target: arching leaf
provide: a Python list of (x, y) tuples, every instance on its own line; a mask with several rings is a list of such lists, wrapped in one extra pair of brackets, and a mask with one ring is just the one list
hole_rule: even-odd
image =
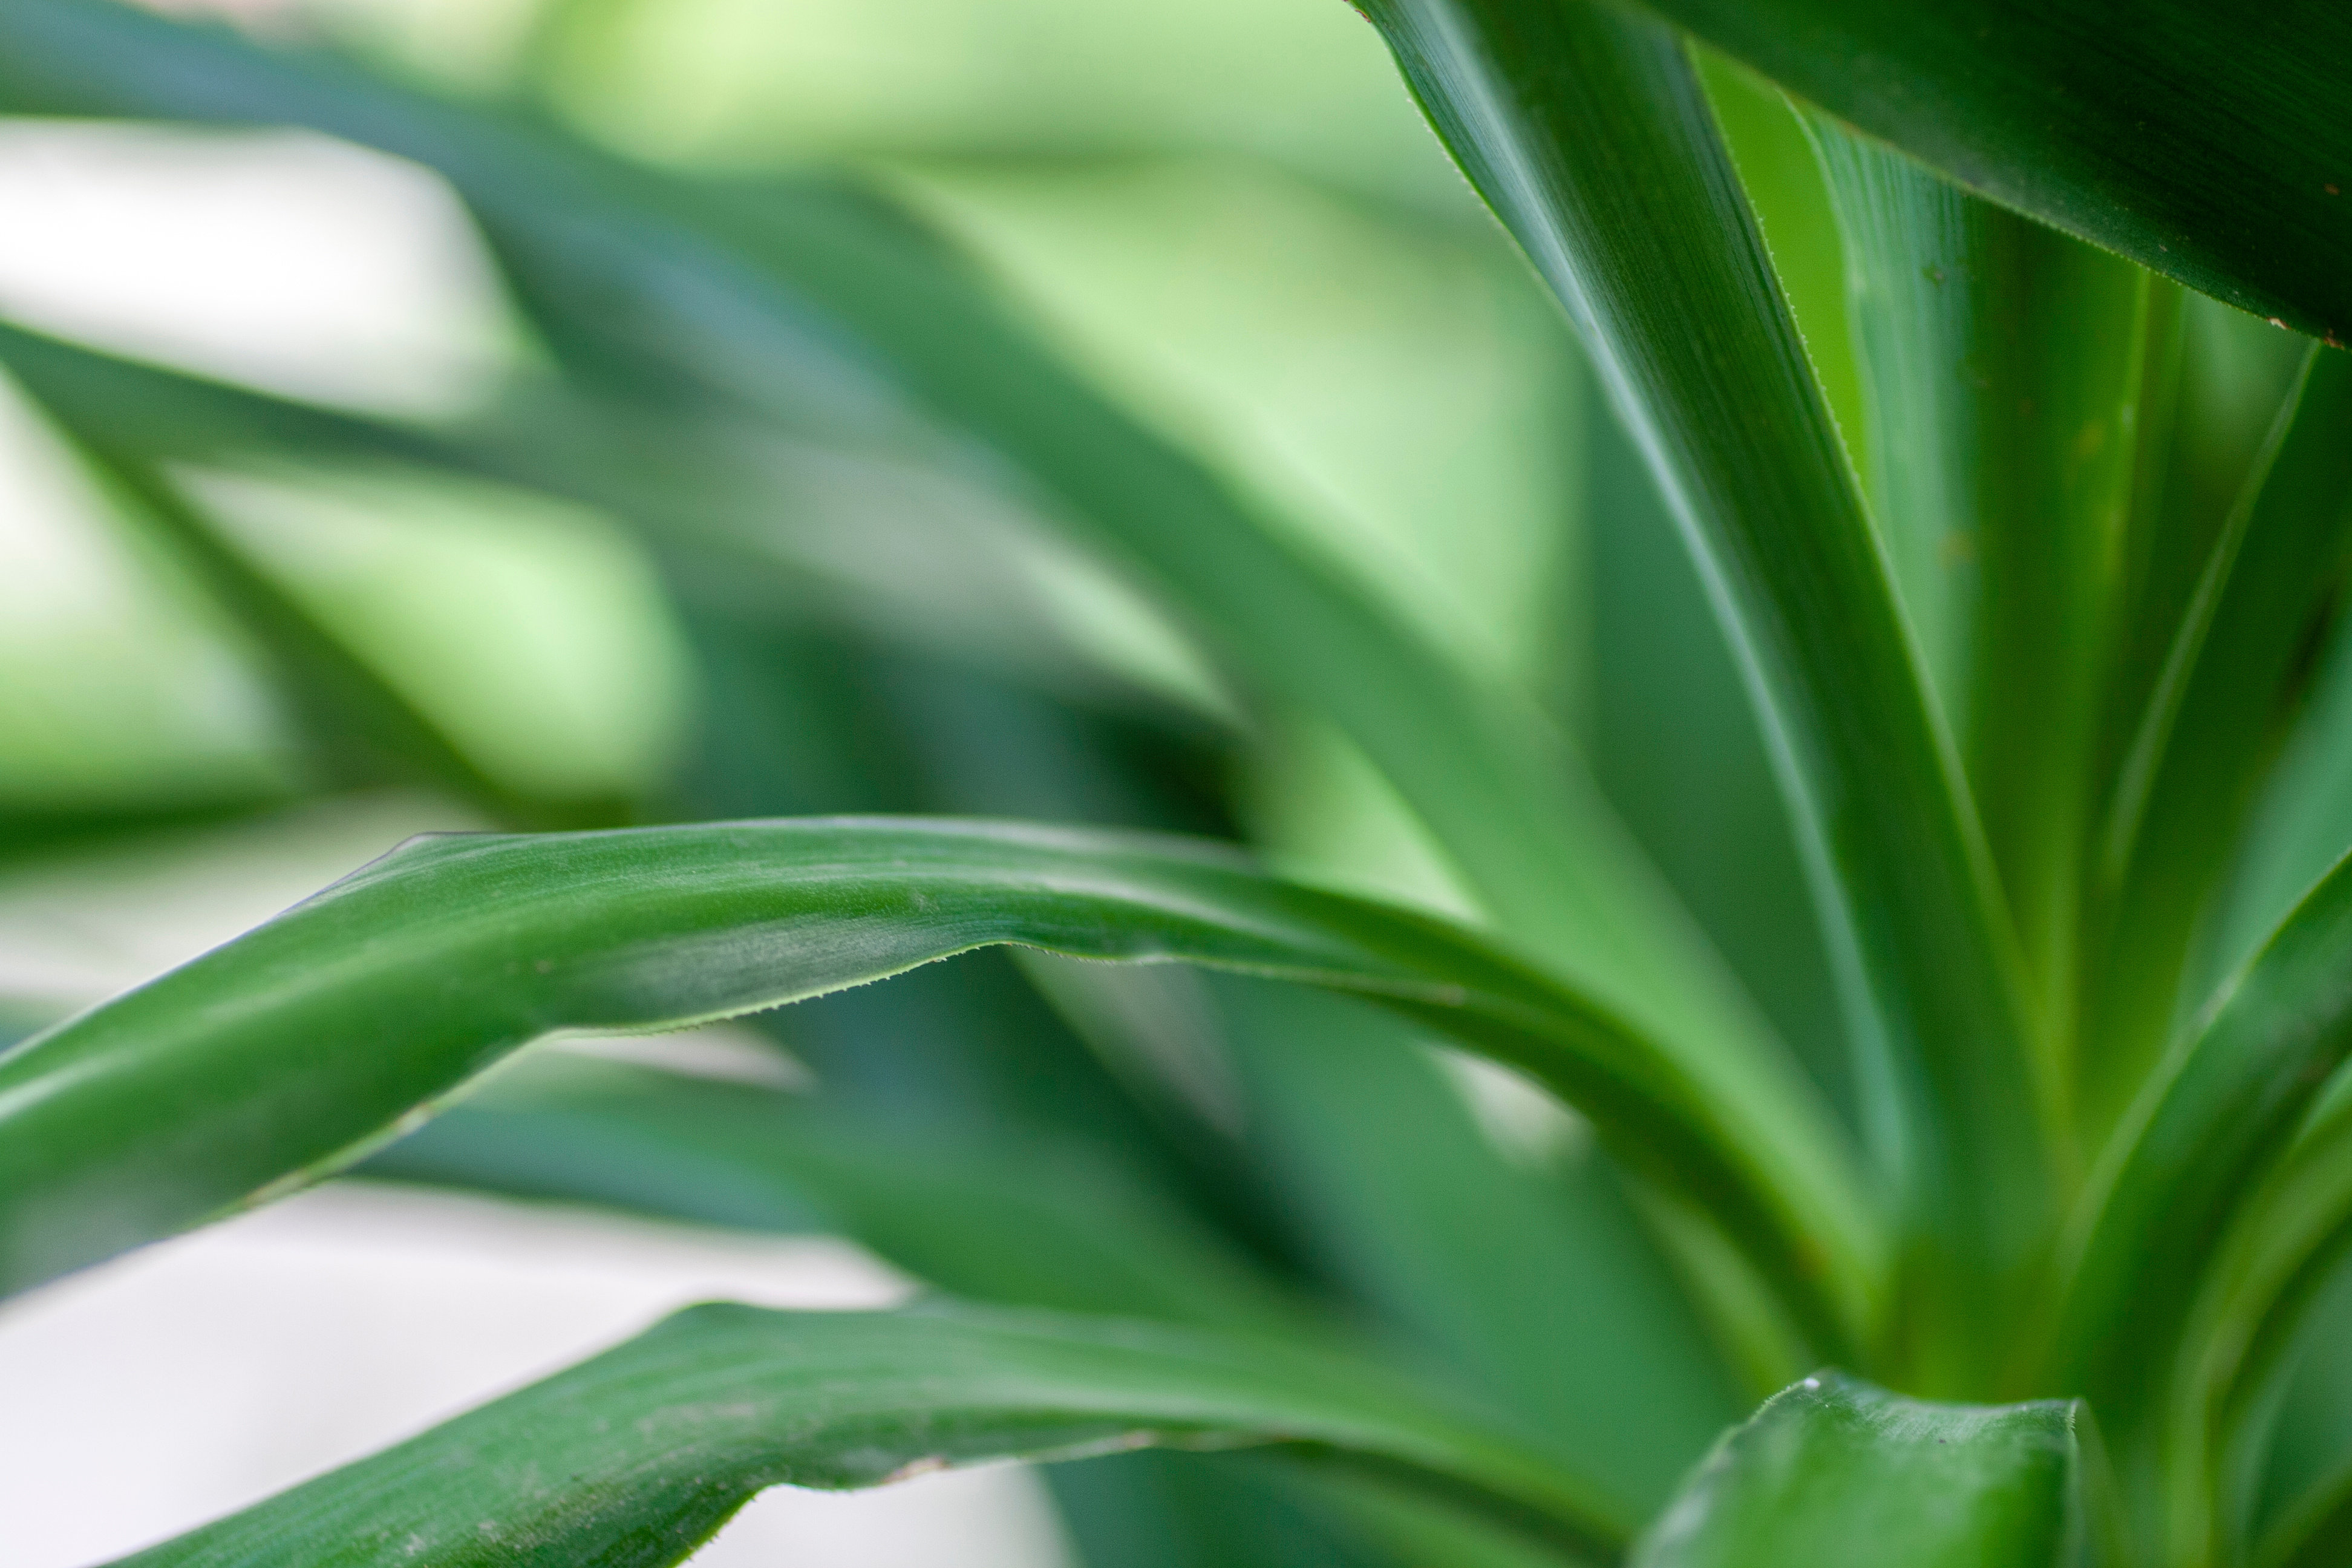
[(793, 1313), (715, 1304), (688, 1310), (606, 1354), (215, 1524), (123, 1560), (123, 1568), (246, 1568), (263, 1561), (339, 1568), (504, 1563), (661, 1568), (682, 1560), (757, 1491), (778, 1483), (832, 1489), (868, 1487), (935, 1469), (996, 1460), (1074, 1458), (1155, 1445), (1213, 1448), (1284, 1443), (1335, 1454), (1467, 1500), (1533, 1532), (1606, 1550), (1628, 1527), (1522, 1446), (1364, 1364), (1273, 1342), (1226, 1339), (1156, 1325), (964, 1308), (850, 1314)]
[(449, 836), (415, 840), (259, 929), (0, 1057), (0, 1285), (16, 1290), (338, 1169), (523, 1043), (559, 1028), (642, 1031), (739, 1014), (884, 977), (951, 953), (1008, 941), (1086, 957), (1194, 962), (1363, 993), (1546, 1081), (1588, 1110), (1628, 1162), (1718, 1217), (1824, 1341), (1849, 1339), (1873, 1310), (1872, 1232), (1832, 1124), (1791, 1077), (1718, 1080), (1465, 930), (1379, 905), (1278, 882), (1216, 846), (1112, 834), (954, 821), (803, 819), (546, 837)]

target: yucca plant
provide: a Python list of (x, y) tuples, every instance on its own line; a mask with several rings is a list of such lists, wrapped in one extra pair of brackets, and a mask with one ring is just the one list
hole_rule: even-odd
[[(716, 183), (630, 164), (524, 110), (457, 106), (340, 65), (82, 0), (0, 3), (0, 111), (310, 128), (434, 168), (466, 200), (553, 361), (546, 376), (475, 419), (406, 426), (272, 398), (7, 328), (0, 359), (110, 487), (241, 622), (289, 693), (323, 783), (428, 782), (519, 831), (415, 840), (242, 938), (0, 1056), (0, 1286), (13, 1292), (348, 1169), (735, 1224), (841, 1229), (946, 1293), (904, 1312), (829, 1316), (704, 1306), (553, 1379), (135, 1558), (140, 1563), (673, 1563), (768, 1485), (848, 1488), (986, 1459), (1084, 1460), (1051, 1471), (1080, 1550), (1095, 1563), (2332, 1563), (2352, 1548), (2352, 1428), (2326, 1398), (2352, 1188), (2342, 1061), (2352, 1042), (2352, 892), (2336, 620), (2352, 536), (2352, 363), (2334, 348), (2352, 318), (2352, 13), (2313, 0), (2269, 8), (1780, 0), (1373, 0), (1370, 15), (1446, 145), (1561, 304), (1623, 427), (1621, 550), (1680, 534), (1761, 740), (1677, 761), (1590, 722), (1590, 763), (1526, 693), (1465, 674), (1196, 462), (1063, 369), (939, 237), (873, 192), (835, 179)], [(662, 807), (547, 802), (489, 775), (219, 528), (183, 470), (262, 458), (453, 475), (587, 502), (639, 525), (690, 612), (714, 703), (697, 766)], [(908, 447), (976, 462), (1185, 627), (1258, 720), (1308, 718), (1368, 758), (1477, 905), (1460, 921), (1283, 879), (1226, 845), (1235, 807), (1200, 726), (1142, 704), (1002, 680), (772, 611), (789, 577), (759, 545), (788, 452)], [(533, 1055), (460, 1092), (551, 1032), (679, 1027), (889, 982), (771, 1015), (827, 1086), (806, 1099)], [(1576, 1110), (1599, 1152), (1528, 1168), (1485, 1143), (1421, 1039), (1510, 1068)], [(1761, 754), (1786, 807), (1752, 878), (1717, 874), (1748, 844), (1671, 842), (1676, 790), (1738, 823)], [(1627, 692), (1715, 634), (1625, 589)], [(1824, 199), (1842, 248), (1845, 299), (1810, 298), (1792, 264)], [(1813, 964), (1833, 1005), (1759, 996)], [(1078, 826), (970, 817), (779, 814), (975, 809)]]

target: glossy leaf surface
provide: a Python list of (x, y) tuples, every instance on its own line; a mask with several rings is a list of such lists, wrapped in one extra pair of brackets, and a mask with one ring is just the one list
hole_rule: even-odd
[(683, 1559), (757, 1491), (778, 1483), (839, 1490), (990, 1460), (1071, 1458), (1155, 1445), (1208, 1447), (1296, 1443), (1378, 1465), (1556, 1538), (1604, 1545), (1625, 1528), (1536, 1456), (1364, 1365), (1270, 1342), (1207, 1337), (1162, 1327), (971, 1309), (818, 1315), (715, 1305), (690, 1309), (604, 1355), (231, 1518), (123, 1561), (139, 1568), (246, 1568), (262, 1562), (341, 1568), (362, 1565), (500, 1563), (660, 1568)]
[(1607, 5), (1483, 0), (1391, 0), (1372, 11), (1441, 134), (1569, 309), (1675, 509), (1761, 702), (1861, 1036), (1880, 1047), (1864, 1055), (1865, 1111), (1883, 1154), (1909, 1177), (1909, 1263), (1937, 1280), (1922, 1296), (1949, 1301), (1991, 1283), (2000, 1300), (2014, 1297), (2048, 1211), (2045, 1085), (2031, 1052), (1984, 850), (1902, 624), (1882, 553), (1688, 60), (1670, 28)]
[(1635, 1549), (1632, 1568), (1846, 1568), (1896, 1563), (1916, 1568), (2046, 1568), (2075, 1562), (2082, 1482), (2081, 1405), (2058, 1400), (2000, 1406), (1930, 1404), (1905, 1398), (1834, 1372), (1824, 1372), (1787, 1388), (1726, 1438)]
[(454, 836), (415, 840), (264, 927), (0, 1058), (0, 1172), (5, 1285), (18, 1289), (335, 1169), (530, 1038), (556, 1030), (667, 1027), (753, 1010), (863, 983), (979, 946), (1009, 941), (1094, 958), (1181, 959), (1362, 992), (1532, 1074), (1580, 1103), (1638, 1167), (1717, 1212), (1835, 1340), (1859, 1320), (1869, 1292), (1868, 1233), (1826, 1125), (1800, 1135), (1813, 1113), (1795, 1083), (1761, 1079), (1717, 1087), (1615, 1018), (1457, 928), (1374, 904), (1276, 882), (1214, 846), (1005, 825), (819, 818), (551, 837)]
[(2097, 0), (1964, 0), (1932, 5), (1882, 5), (1874, 0), (1648, 0), (1654, 8), (1845, 121), (1899, 147), (1976, 192), (2252, 312), (2315, 336), (2352, 342), (2352, 280), (2342, 264), (2352, 239), (2352, 119), (2345, 114), (2342, 85), (2352, 67), (2352, 16), (2332, 0), (2291, 0), (2250, 10), (2162, 0), (2119, 12)]

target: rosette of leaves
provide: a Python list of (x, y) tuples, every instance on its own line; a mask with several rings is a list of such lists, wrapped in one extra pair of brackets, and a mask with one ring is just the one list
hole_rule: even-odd
[[(1042, 1460), (1089, 1562), (2292, 1564), (2337, 1561), (2352, 1538), (2352, 1425), (2320, 1405), (2352, 1206), (2352, 896), (2337, 616), (2352, 525), (2352, 16), (2335, 6), (1864, 5), (1858, 0), (1373, 0), (1369, 13), (1440, 137), (1565, 314), (1618, 423), (1601, 432), (1602, 697), (1578, 745), (1535, 703), (1463, 672), (1216, 473), (1069, 371), (937, 235), (854, 181), (725, 184), (630, 163), (537, 117), (438, 100), (350, 66), (85, 0), (0, 5), (0, 108), (8, 113), (309, 128), (431, 167), (467, 202), (553, 360), (545, 380), (466, 420), (410, 426), (266, 396), (9, 329), (0, 360), (263, 652), (328, 785), (421, 780), (514, 830), (414, 841), (244, 937), (0, 1055), (0, 1287), (13, 1292), (348, 1170), (723, 1223), (849, 1234), (940, 1292), (904, 1312), (827, 1316), (699, 1307), (573, 1370), (133, 1559), (143, 1563), (674, 1563), (765, 1486), (862, 1487), (945, 1465)], [(430, 469), (591, 503), (642, 529), (695, 632), (710, 710), (695, 769), (661, 801), (551, 804), (490, 776), (209, 517), (181, 468), (256, 456)], [(772, 616), (745, 544), (773, 499), (772, 447), (873, 441), (878, 429), (977, 458), (1194, 637), (1251, 715), (1307, 714), (1360, 751), (1457, 874), (1477, 918), (1454, 921), (1284, 879), (1238, 847), (1217, 758), (1246, 738), (1024, 674), (984, 676), (856, 626)], [(756, 1013), (825, 1081), (809, 1097), (534, 1057), (473, 1082), (552, 1032), (665, 1028)], [(1579, 1113), (1591, 1150), (1538, 1169), (1498, 1156), (1433, 1066), (1428, 1041), (1509, 1068)], [(1213, 1056), (1211, 1093), (1150, 1069), (1133, 1037), (1179, 1013)], [(1669, 742), (1707, 700), (1728, 713), (1696, 750)], [(1837, 272), (1804, 265), (1826, 216)]]

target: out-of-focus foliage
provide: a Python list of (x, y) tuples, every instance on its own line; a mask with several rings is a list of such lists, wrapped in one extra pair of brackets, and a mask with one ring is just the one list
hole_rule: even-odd
[[(287, 0), (172, 21), (103, 0), (0, 0), (0, 183), (49, 219), (0, 243), (0, 1041), (39, 1034), (0, 1067), (0, 1288), (13, 1289), (327, 1176), (436, 1184), (754, 1230), (845, 1235), (963, 1306), (839, 1321), (714, 1310), (147, 1555), (152, 1563), (677, 1562), (761, 1485), (858, 1486), (950, 1461), (1084, 1458), (1044, 1472), (1087, 1564), (1852, 1562), (2307, 1562), (2352, 1532), (2352, 1432), (2329, 1399), (2345, 1305), (2343, 878), (2352, 681), (2337, 608), (2352, 529), (2352, 363), (2135, 266), (2327, 326), (2331, 208), (2299, 190), (2268, 252), (2210, 217), (2244, 201), (2116, 153), (2112, 94), (2063, 100), (2079, 58), (2053, 47), (1978, 81), (1979, 54), (1841, 4), (1465, 0), (1230, 0), (1177, 10), (1028, 0)], [(375, 816), (501, 837), (415, 844), (157, 984), (40, 1034), (154, 965), (75, 952), (58, 914), (190, 858), (253, 862), (326, 821), (387, 852)], [(2168, 79), (2206, 44), (2220, 100), (2271, 105), (2230, 156), (2304, 122), (2326, 89), (2281, 77), (2269, 35), (2167, 8), (2133, 67)], [(749, 1018), (793, 1088), (566, 1057), (548, 1032), (676, 1026), (801, 999)], [(2171, 262), (2138, 198), (2215, 225)], [(2166, 145), (2225, 138), (2163, 105)], [(1106, 828), (1242, 841), (1243, 858)], [(1984, 28), (2061, 37), (1985, 0)], [(1832, 114), (1968, 179), (1971, 195)], [(908, 813), (1062, 826), (911, 825)]]

